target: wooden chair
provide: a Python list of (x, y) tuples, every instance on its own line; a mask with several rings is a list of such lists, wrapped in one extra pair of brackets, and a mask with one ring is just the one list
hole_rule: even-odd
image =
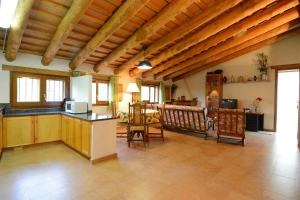
[(142, 103), (137, 103), (131, 104), (129, 103), (128, 121), (127, 130), (127, 137), (128, 147), (130, 147), (131, 142), (136, 141), (141, 141), (144, 143), (144, 147), (148, 141), (147, 131), (146, 116), (146, 105)]
[[(155, 120), (148, 122), (147, 120), (148, 125), (148, 129), (147, 132), (149, 140), (150, 139), (162, 139), (164, 142), (164, 129), (163, 122), (164, 108), (164, 104), (161, 110), (160, 108), (159, 111), (157, 106), (156, 105), (156, 110), (159, 112), (153, 113), (153, 115), (157, 115), (154, 117), (152, 117), (152, 120)], [(150, 133), (149, 128), (154, 128), (159, 129), (160, 132), (156, 133), (157, 132), (151, 132)], [(158, 114), (159, 116), (160, 117), (156, 117)], [(153, 107), (154, 109), (154, 106)], [(156, 121), (157, 120), (159, 121)]]
[(218, 139), (217, 137), (217, 142), (220, 142), (222, 138), (226, 138), (230, 140), (239, 140), (242, 145), (244, 146), (245, 136), (245, 111), (241, 109), (219, 109), (217, 113), (217, 133)]

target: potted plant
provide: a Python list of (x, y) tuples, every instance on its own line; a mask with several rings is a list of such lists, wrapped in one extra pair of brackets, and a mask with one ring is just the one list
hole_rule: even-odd
[(257, 55), (256, 53), (257, 58), (256, 63), (258, 67), (257, 69), (259, 70), (260, 74), (261, 81), (262, 80), (267, 80), (268, 78), (268, 67), (269, 69), (268, 60), (268, 56), (263, 53), (258, 53)]

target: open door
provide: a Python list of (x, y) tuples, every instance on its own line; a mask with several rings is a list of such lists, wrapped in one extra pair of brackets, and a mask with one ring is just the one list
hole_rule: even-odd
[[(295, 127), (294, 131), (293, 131), (297, 138), (297, 140), (293, 142), (298, 143), (298, 147), (300, 148), (300, 63), (295, 63), (297, 64), (280, 65), (272, 66), (270, 67), (275, 70), (275, 89), (276, 87), (275, 94), (275, 116), (274, 118), (275, 126), (274, 128), (277, 133), (278, 131), (278, 119), (280, 118), (278, 115), (278, 102), (279, 96), (278, 91), (279, 85), (279, 73), (282, 72), (287, 71), (285, 72), (292, 71), (297, 72), (294, 77), (293, 79), (298, 79), (298, 83), (296, 83), (298, 88), (299, 89), (294, 90), (294, 95), (297, 90), (298, 92), (298, 97), (294, 96), (297, 101), (295, 105), (297, 106), (297, 110), (293, 111), (294, 114), (291, 116), (297, 116), (298, 118), (292, 123), (297, 126), (299, 127)], [(286, 79), (283, 84), (288, 84), (291, 80), (292, 79)], [(287, 105), (291, 105), (294, 103), (288, 102), (285, 98), (284, 101)], [(290, 116), (289, 113), (288, 115), (284, 115), (286, 116)], [(287, 98), (290, 95), (286, 95)], [(294, 86), (291, 88), (295, 88), (293, 83)], [(283, 109), (286, 110), (288, 109)]]

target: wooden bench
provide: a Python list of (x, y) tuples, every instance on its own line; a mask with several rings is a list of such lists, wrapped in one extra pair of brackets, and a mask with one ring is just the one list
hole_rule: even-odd
[(207, 132), (210, 127), (208, 126), (205, 112), (204, 108), (202, 108), (194, 106), (189, 106), (167, 105), (159, 105), (158, 108), (160, 113), (163, 117), (162, 116), (163, 124), (164, 128), (173, 130), (178, 131), (187, 131), (196, 133), (203, 134), (207, 137)]

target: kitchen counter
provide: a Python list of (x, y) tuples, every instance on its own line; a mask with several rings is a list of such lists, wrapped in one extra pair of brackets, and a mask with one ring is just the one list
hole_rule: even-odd
[(2, 116), (7, 117), (11, 117), (26, 116), (45, 115), (61, 114), (76, 118), (81, 119), (87, 121), (101, 121), (113, 119), (115, 119), (117, 118), (111, 115), (105, 115), (89, 112), (90, 113), (80, 114), (74, 114), (68, 113), (64, 111), (29, 111), (31, 112), (26, 111), (22, 112), (23, 111), (16, 111), (18, 112), (14, 112), (6, 113)]
[[(88, 157), (92, 164), (95, 164), (104, 160), (115, 158), (117, 157), (116, 148), (116, 132), (117, 122), (116, 117), (109, 115), (103, 115), (91, 112), (83, 114), (73, 114), (65, 112), (61, 110), (39, 109), (27, 109), (21, 110), (9, 110), (8, 112), (4, 112), (3, 118), (5, 124), (10, 123), (6, 126), (5, 137), (10, 136), (10, 143), (5, 142), (6, 146), (4, 147), (11, 147), (28, 145), (42, 142), (37, 139), (38, 138), (46, 139), (44, 141), (55, 141), (60, 140), (76, 151)], [(60, 130), (62, 134), (53, 133), (46, 128), (48, 125), (51, 126), (56, 127), (58, 131)], [(18, 137), (27, 139), (29, 140), (19, 142), (16, 138)], [(19, 131), (21, 127), (25, 127), (23, 131)], [(67, 116), (69, 117), (60, 117), (60, 115)], [(78, 120), (73, 120), (72, 118), (80, 119)], [(0, 133), (0, 139), (3, 138)], [(46, 116), (48, 115), (54, 115), (52, 116)], [(1, 123), (0, 126), (0, 131), (1, 130)], [(21, 126), (18, 129), (17, 126)], [(1, 145), (0, 147), (0, 153), (1, 151)]]

